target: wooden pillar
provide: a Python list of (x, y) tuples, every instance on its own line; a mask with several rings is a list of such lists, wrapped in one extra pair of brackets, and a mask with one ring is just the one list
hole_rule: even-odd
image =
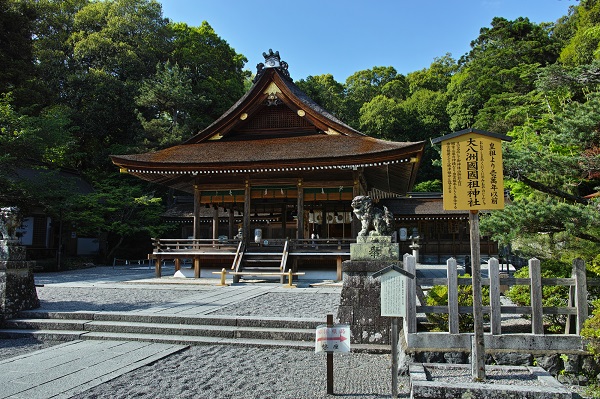
[(214, 205), (213, 208), (212, 229), (212, 236), (213, 240), (214, 240), (218, 239), (219, 233), (219, 210), (218, 205)]
[(457, 272), (457, 262), (455, 258), (451, 258), (447, 260), (447, 275), (448, 297), (448, 318), (449, 334), (459, 334), (459, 312), (458, 295)]
[(230, 207), (228, 217), (229, 215), (228, 226), (228, 238), (232, 239), (237, 232), (237, 229), (234, 228), (235, 224), (235, 222), (234, 211), (232, 207)]
[(577, 316), (576, 333), (579, 335), (588, 317), (587, 286), (585, 262), (581, 259), (578, 258), (573, 260), (572, 276), (575, 278), (575, 291), (574, 300), (577, 311)]
[[(361, 173), (356, 169), (353, 173), (353, 198), (357, 196), (362, 194), (361, 183)], [(356, 238), (360, 229), (360, 222), (357, 218), (352, 215), (351, 222), (351, 234), (352, 238)]]
[(343, 277), (342, 264), (343, 263), (341, 254), (336, 257), (336, 280), (338, 281), (342, 281)]
[(304, 196), (303, 179), (299, 178), (297, 184), (297, 239), (304, 239)]
[(155, 259), (155, 277), (157, 278), (161, 278), (162, 272), (162, 260), (160, 256), (157, 256)]
[(180, 263), (181, 259), (178, 257), (174, 259), (175, 267), (175, 271), (179, 271), (180, 269)]
[(473, 312), (474, 328), (474, 334), (472, 340), (471, 364), (472, 370), (472, 377), (474, 381), (480, 381), (485, 380), (485, 349), (483, 324), (481, 281), (480, 244), (479, 215), (478, 210), (470, 210), (469, 216), (471, 249), (472, 271)]
[(501, 311), (500, 292), (499, 269), (499, 261), (495, 258), (490, 258), (488, 273), (490, 281), (490, 306), (491, 310), (490, 319), (490, 330), (493, 335), (501, 335)]
[(201, 270), (200, 267), (200, 260), (198, 257), (194, 257), (193, 263), (194, 267), (194, 278), (196, 278), (196, 279), (200, 277)]
[(251, 206), (251, 191), (250, 182), (248, 178), (245, 181), (244, 203), (243, 226), (243, 235), (245, 243), (250, 242), (251, 236), (250, 228)]
[(286, 194), (286, 198), (281, 206), (281, 216), (282, 238), (286, 239), (290, 237), (287, 236), (287, 196)]
[[(201, 202), (200, 204), (201, 193), (200, 189), (198, 185), (194, 185), (194, 206), (193, 229), (193, 239), (200, 239), (200, 230), (201, 232), (200, 225), (201, 219), (200, 214)], [(188, 237), (183, 237), (186, 238)]]
[[(416, 298), (416, 277), (407, 279), (406, 296), (406, 316), (403, 321), (405, 333), (417, 333)], [(404, 270), (416, 276), (416, 260), (414, 256), (406, 254), (403, 257)]]
[(530, 291), (532, 314), (531, 318), (532, 322), (532, 334), (544, 334), (543, 325), (543, 311), (542, 298), (541, 275), (540, 261), (533, 257), (529, 262)]

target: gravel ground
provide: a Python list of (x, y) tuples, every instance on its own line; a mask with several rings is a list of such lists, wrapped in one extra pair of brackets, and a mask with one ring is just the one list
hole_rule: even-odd
[(321, 293), (317, 294), (313, 293), (299, 294), (273, 293), (268, 293), (257, 297), (244, 301), (243, 306), (235, 305), (226, 306), (210, 313), (212, 315), (258, 316), (286, 317), (317, 318), (325, 320), (328, 313), (332, 314), (336, 317), (339, 304), (339, 293)]
[(175, 295), (179, 298), (194, 294), (198, 290), (179, 290), (175, 292), (167, 289), (146, 289), (142, 287), (123, 285), (125, 287), (113, 288), (91, 287), (59, 287), (47, 286), (38, 288), (38, 296), (41, 306), (40, 310), (69, 311), (127, 311), (145, 309), (172, 301)]
[[(271, 349), (212, 345), (195, 347), (129, 373), (74, 397), (79, 398), (215, 398), (327, 398), (326, 389), (326, 357), (309, 351), (286, 349)], [(385, 355), (353, 354), (334, 356), (334, 393), (339, 397), (383, 398), (391, 396), (390, 357)], [(400, 389), (402, 399), (410, 396), (407, 377), (402, 377)]]
[[(193, 347), (136, 370), (75, 396), (77, 398), (313, 398), (327, 398), (325, 356), (311, 351), (285, 348), (276, 349), (215, 345)], [(142, 274), (141, 278), (148, 278), (147, 271), (125, 270), (112, 281), (107, 281), (106, 274), (116, 273), (112, 268), (96, 269), (45, 276), (35, 282), (47, 284), (37, 289), (43, 310), (82, 311), (122, 311), (147, 308), (172, 301), (174, 293), (179, 298), (195, 294), (200, 290), (212, 290), (215, 286), (197, 285), (166, 286), (120, 283)], [(212, 313), (219, 315), (260, 316), (282, 317), (286, 316), (324, 318), (327, 313), (336, 314), (339, 298), (338, 292), (272, 292), (244, 301), (243, 306), (226, 306)], [(334, 368), (335, 378), (334, 391), (340, 397), (382, 398), (391, 396), (390, 355), (353, 354), (335, 355)], [(43, 342), (32, 338), (20, 339), (0, 339), (0, 361), (8, 358), (54, 345), (52, 341)], [(399, 398), (410, 398), (409, 378), (402, 375), (399, 379)], [(574, 391), (583, 394), (582, 387), (571, 387)]]

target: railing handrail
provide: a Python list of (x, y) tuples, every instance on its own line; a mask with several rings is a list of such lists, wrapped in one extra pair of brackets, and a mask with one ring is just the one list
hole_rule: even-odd
[(288, 250), (289, 240), (286, 240), (284, 246), (282, 255), (282, 259), (280, 265), (280, 270), (285, 273), (287, 266)]
[[(564, 278), (541, 278), (539, 272), (540, 265), (539, 260), (535, 259), (530, 260), (530, 278), (499, 277), (498, 259), (490, 259), (489, 277), (480, 279), (482, 285), (490, 286), (490, 305), (483, 307), (483, 313), (490, 314), (492, 334), (501, 334), (501, 314), (532, 314), (532, 334), (543, 334), (542, 316), (547, 315), (561, 315), (576, 316), (576, 330), (578, 334), (588, 314), (588, 304), (584, 300), (587, 295), (587, 286), (600, 286), (600, 279), (586, 279), (585, 274), (585, 264), (580, 260), (574, 260), (572, 277)], [(452, 278), (426, 278), (418, 277), (408, 283), (417, 286), (425, 286), (444, 285), (448, 287), (449, 299), (457, 285), (472, 285), (472, 278), (457, 277), (455, 272), (456, 266), (456, 260), (452, 258), (447, 261), (448, 274)], [(458, 323), (458, 314), (472, 313), (472, 306), (458, 306), (449, 300), (449, 304), (440, 306), (416, 306), (406, 314), (414, 315), (416, 321), (416, 313), (425, 313), (448, 314), (450, 332), (455, 334)], [(512, 306), (500, 305), (499, 298), (499, 285), (510, 287), (514, 285), (525, 285), (530, 287), (531, 305), (527, 306)], [(541, 303), (541, 293), (542, 287), (547, 285), (568, 286), (575, 292), (566, 306), (543, 307)], [(453, 278), (455, 283), (451, 284)]]
[(239, 243), (232, 265), (231, 269), (238, 273), (239, 269), (239, 268), (241, 264), (241, 259), (242, 259), (245, 247), (244, 242), (242, 239)]

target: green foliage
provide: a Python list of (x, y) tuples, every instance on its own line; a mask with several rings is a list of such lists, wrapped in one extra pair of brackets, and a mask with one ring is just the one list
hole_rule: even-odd
[[(545, 307), (565, 307), (568, 303), (569, 288), (565, 286), (542, 286), (542, 305)], [(541, 261), (541, 278), (568, 278), (571, 274), (571, 265), (568, 263), (550, 259)], [(530, 286), (517, 285), (512, 287), (506, 292), (506, 296), (519, 306), (530, 306), (531, 302)], [(556, 333), (564, 332), (566, 317), (565, 315), (544, 315), (544, 320), (549, 331)], [(529, 267), (523, 267), (514, 274), (515, 278), (529, 278)]]
[(458, 65), (449, 52), (447, 54), (441, 57), (434, 59), (434, 62), (427, 68), (417, 71), (409, 73), (406, 77), (406, 80), (409, 86), (409, 90), (411, 94), (423, 89), (440, 92), (445, 92), (452, 76), (458, 71)]
[(146, 109), (146, 117), (140, 112), (139, 117), (145, 132), (144, 136), (139, 141), (145, 144), (148, 150), (177, 144), (187, 137), (192, 128), (185, 123), (190, 119), (189, 110), (197, 102), (208, 102), (203, 98), (199, 98), (193, 94), (190, 68), (181, 68), (176, 64), (172, 65), (168, 60), (165, 64), (158, 64), (156, 73), (154, 77), (143, 82), (140, 88), (140, 93), (136, 99), (137, 105)]
[[(588, 342), (587, 348), (589, 352), (593, 354), (598, 362), (600, 359), (600, 299), (597, 299), (592, 303), (593, 311), (591, 316), (585, 321), (583, 330), (581, 332), (582, 337), (586, 338)], [(589, 387), (588, 392), (592, 398), (600, 398), (600, 382), (595, 379)]]
[(419, 183), (414, 186), (413, 189), (414, 192), (442, 192), (443, 188), (441, 180), (435, 179), (437, 180), (430, 180)]
[[(448, 286), (433, 286), (428, 292), (426, 298), (426, 304), (429, 306), (448, 306)], [(471, 285), (458, 285), (458, 306), (473, 306), (473, 294)], [(426, 315), (429, 322), (433, 323), (439, 331), (448, 331), (448, 313), (443, 313), (439, 314), (435, 313), (431, 313)], [(472, 332), (474, 323), (473, 317), (472, 313), (459, 314), (459, 332)], [(482, 286), (482, 305), (489, 305), (489, 287)], [(471, 277), (466, 274), (461, 277)]]
[(345, 116), (344, 101), (344, 87), (341, 83), (337, 82), (331, 74), (324, 74), (326, 75), (309, 76), (305, 79), (301, 79), (296, 82), (297, 86), (313, 100), (327, 111), (344, 121), (346, 120)]
[[(451, 120), (450, 129), (457, 130), (473, 126), (483, 129), (490, 128), (500, 129), (504, 124), (495, 123), (492, 117), (497, 114), (498, 119), (504, 119), (512, 104), (510, 103), (503, 105), (497, 101), (487, 104), (493, 96), (505, 93), (502, 97), (525, 95), (534, 89), (533, 81), (537, 65), (545, 66), (555, 61), (558, 56), (558, 48), (551, 34), (550, 27), (544, 24), (534, 24), (526, 18), (518, 18), (512, 21), (497, 17), (492, 20), (491, 28), (481, 28), (479, 37), (471, 43), (472, 50), (460, 61), (462, 65), (460, 71), (453, 76), (448, 88), (450, 99), (448, 110)], [(493, 109), (488, 111), (485, 120), (476, 121), (479, 111), (490, 105)], [(497, 133), (504, 133), (510, 129), (510, 125)], [(518, 119), (512, 123), (519, 123)]]
[(131, 238), (143, 233), (151, 237), (157, 237), (170, 228), (159, 217), (165, 211), (161, 198), (156, 196), (152, 188), (144, 185), (136, 179), (128, 178), (129, 182), (124, 183), (122, 176), (113, 175), (95, 183), (95, 192), (85, 195), (79, 196), (71, 211), (64, 217), (82, 234), (99, 235), (107, 238), (109, 245), (105, 258), (111, 260), (114, 253), (127, 238)]
[(577, 65), (588, 64), (594, 59), (600, 59), (600, 4), (596, 1), (584, 1), (580, 6), (575, 9), (575, 14), (572, 19), (574, 23), (572, 29), (574, 32), (567, 44), (562, 50), (560, 54), (560, 61), (568, 65)]
[(248, 60), (242, 55), (237, 53), (225, 40), (218, 36), (208, 22), (203, 21), (199, 27), (193, 27), (183, 23), (174, 23), (169, 26), (172, 33), (173, 49), (170, 59), (172, 63), (187, 71), (191, 80), (192, 95), (196, 101), (184, 109), (188, 116), (186, 120), (188, 136), (207, 126), (220, 116), (245, 93), (245, 83), (250, 73), (242, 69)]

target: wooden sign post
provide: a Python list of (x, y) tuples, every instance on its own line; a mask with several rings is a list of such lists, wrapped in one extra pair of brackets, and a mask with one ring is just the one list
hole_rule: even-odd
[(484, 342), (481, 285), (481, 275), (479, 219), (479, 210), (495, 210), (504, 208), (504, 196), (501, 140), (512, 141), (511, 137), (473, 129), (467, 129), (432, 140), (433, 144), (441, 143), (442, 149), (441, 153), (443, 176), (443, 200), (444, 210), (469, 210), (472, 273), (474, 332), (472, 343), (472, 378), (476, 381), (485, 380), (485, 347)]
[(381, 304), (381, 316), (391, 317), (391, 325), (392, 379), (392, 398), (398, 398), (398, 375), (399, 371), (398, 358), (398, 339), (399, 335), (398, 326), (398, 321), (400, 317), (406, 317), (406, 298), (407, 294), (406, 285), (406, 280), (409, 278), (415, 279), (414, 275), (395, 265), (391, 265), (373, 274), (372, 278), (381, 277), (381, 294), (380, 298)]
[(350, 326), (345, 324), (333, 325), (333, 314), (327, 314), (327, 324), (317, 326), (315, 340), (315, 353), (326, 352), (326, 382), (327, 394), (334, 395), (334, 380), (333, 357), (333, 353), (350, 353)]

